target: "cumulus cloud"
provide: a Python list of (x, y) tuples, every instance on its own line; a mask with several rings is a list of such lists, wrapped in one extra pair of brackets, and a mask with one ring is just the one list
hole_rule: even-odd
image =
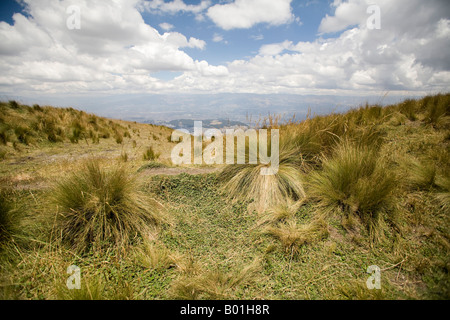
[[(442, 18), (450, 18), (450, 7), (446, 0), (436, 0), (422, 1), (414, 0), (410, 1), (400, 0), (396, 1), (384, 0), (378, 0), (375, 2), (371, 0), (349, 0), (345, 1), (339, 0), (335, 0), (331, 5), (335, 10), (334, 15), (331, 16), (327, 15), (323, 18), (319, 27), (319, 32), (324, 33), (330, 33), (342, 31), (352, 26), (358, 26), (364, 29), (367, 25), (367, 20), (369, 17), (368, 8), (374, 5), (379, 7), (383, 29), (387, 30), (391, 29), (400, 33), (406, 33), (417, 36), (421, 33), (428, 33), (433, 26), (433, 23)], [(420, 31), (421, 27), (425, 30)]]
[[(209, 1), (203, 1), (194, 8), (181, 1), (160, 1), (96, 0), (61, 1), (45, 0), (25, 0), (28, 16), (15, 13), (13, 26), (0, 21), (0, 81), (3, 93), (24, 91), (54, 93), (77, 92), (182, 92), (187, 93), (204, 92), (289, 93), (312, 94), (360, 94), (386, 91), (426, 93), (449, 90), (450, 76), (450, 60), (447, 53), (450, 46), (450, 8), (444, 1), (432, 0), (425, 2), (418, 0), (377, 1), (381, 14), (381, 29), (370, 30), (367, 24), (369, 0), (333, 1), (331, 14), (323, 18), (318, 31), (329, 36), (325, 39), (320, 37), (313, 41), (295, 42), (291, 39), (279, 39), (283, 42), (261, 44), (259, 51), (250, 57), (229, 62), (226, 66), (212, 66), (205, 60), (195, 60), (185, 52), (184, 48), (203, 50), (207, 49), (205, 41), (168, 30), (162, 34), (144, 21), (139, 8), (145, 4), (157, 10), (183, 10), (198, 14), (205, 14), (223, 29), (248, 28), (258, 23), (279, 24), (292, 20), (290, 1), (238, 0), (209, 7)], [(82, 17), (81, 30), (69, 30), (66, 26), (66, 8), (75, 2), (81, 9)], [(183, 72), (173, 80), (163, 81), (151, 75), (159, 71)], [(224, 41), (222, 34), (214, 34), (212, 41)], [(271, 3), (276, 3), (278, 8), (271, 8)], [(243, 10), (252, 3), (251, 10)]]
[[(337, 32), (348, 29), (335, 38), (319, 39), (313, 42), (299, 42), (295, 45), (288, 41), (260, 47), (260, 55), (248, 61), (236, 63), (240, 70), (246, 69), (253, 70), (258, 66), (261, 75), (260, 79), (265, 83), (270, 82), (277, 85), (278, 90), (285, 90), (290, 87), (300, 91), (304, 88), (349, 91), (368, 91), (372, 90), (436, 92), (449, 90), (450, 76), (450, 60), (446, 53), (450, 45), (450, 17), (449, 7), (442, 1), (430, 1), (426, 3), (417, 0), (411, 1), (378, 1), (381, 13), (381, 30), (372, 30), (367, 27), (367, 9), (373, 2), (365, 0), (334, 1), (335, 15), (324, 17), (318, 31)], [(281, 54), (286, 49), (295, 52)], [(233, 63), (230, 67), (231, 73), (236, 67)]]
[[(450, 43), (450, 30), (449, 7), (442, 1), (431, 1), (424, 3), (419, 0), (378, 1), (381, 14), (381, 29), (369, 29), (367, 23), (369, 1), (350, 0), (333, 2), (334, 14), (323, 19), (319, 32), (341, 32), (337, 36), (325, 39), (321, 38), (311, 42), (301, 42), (295, 43), (289, 40), (279, 43), (262, 45), (257, 55), (246, 60), (235, 60), (228, 64), (228, 75), (215, 90), (223, 92), (280, 93), (335, 93), (348, 94), (392, 91), (400, 93), (420, 92), (425, 93), (449, 90), (450, 76), (450, 60), (447, 53)], [(211, 88), (211, 82), (203, 83), (201, 79), (196, 79), (195, 86)]]
[[(119, 90), (126, 92), (170, 89), (172, 85), (154, 78), (150, 74), (163, 70), (176, 71), (191, 71), (203, 74), (218, 72), (213, 66), (198, 63), (181, 49), (186, 48), (204, 49), (207, 42), (193, 37), (187, 38), (179, 32), (169, 32), (162, 34), (146, 23), (136, 8), (138, 1), (118, 0), (113, 2), (104, 0), (90, 1), (80, 1), (24, 0), (29, 17), (18, 13), (13, 16), (14, 24), (0, 23), (0, 71), (2, 75), (0, 84), (4, 85), (3, 90), (15, 90), (11, 84), (29, 91), (69, 92), (98, 90), (102, 91)], [(65, 9), (75, 3), (81, 10), (81, 28), (71, 30), (66, 25), (67, 14)]]
[(222, 42), (226, 44), (228, 44), (228, 40), (227, 42), (222, 35), (217, 33), (214, 33), (212, 40), (214, 42), (218, 43)]
[(172, 30), (175, 27), (172, 24), (164, 22), (164, 23), (159, 24), (159, 25), (163, 30), (168, 31)]
[(264, 35), (260, 34), (256, 35), (252, 35), (251, 38), (256, 41), (260, 41), (264, 39)]
[(139, 2), (138, 8), (141, 10), (145, 10), (153, 12), (164, 13), (175, 14), (179, 12), (187, 12), (197, 14), (199, 14), (211, 5), (211, 0), (202, 0), (199, 4), (195, 5), (185, 4), (183, 0), (175, 0), (167, 2), (163, 0), (144, 0)]
[(279, 0), (275, 1), (271, 0), (235, 0), (234, 2), (223, 4), (217, 4), (211, 7), (207, 11), (207, 15), (213, 22), (224, 30), (228, 30), (237, 28), (246, 29), (250, 28), (256, 24), (261, 23), (267, 23), (271, 25), (279, 25), (288, 23), (294, 20), (290, 5), (292, 0)]
[(447, 55), (442, 54), (449, 45), (449, 33), (450, 7), (445, 1), (437, 0), (432, 0), (425, 2), (417, 0), (408, 1), (404, 0), (394, 1), (380, 0), (376, 3), (380, 7), (381, 30), (367, 30), (367, 19), (369, 15), (366, 10), (373, 2), (369, 0), (351, 0), (344, 2), (337, 0), (333, 4), (336, 8), (334, 16), (328, 16), (323, 19), (319, 28), (320, 32), (336, 32), (344, 30), (353, 25), (362, 32), (367, 32), (367, 36), (360, 40), (364, 57), (371, 61), (394, 61), (408, 55), (413, 56), (415, 64), (438, 70), (450, 71), (450, 62)]
[(263, 45), (258, 52), (262, 55), (277, 55), (284, 51), (285, 50), (289, 50), (294, 47), (293, 46), (292, 41), (290, 41), (286, 40), (285, 42), (279, 43)]
[(335, 8), (335, 12), (333, 16), (329, 16), (328, 13), (325, 18), (323, 18), (319, 27), (319, 32), (324, 33), (338, 32), (352, 25), (356, 25), (361, 24), (367, 19), (366, 10), (369, 5), (366, 1), (357, 1), (351, 0), (347, 2), (343, 2), (339, 0), (335, 0), (331, 6)]

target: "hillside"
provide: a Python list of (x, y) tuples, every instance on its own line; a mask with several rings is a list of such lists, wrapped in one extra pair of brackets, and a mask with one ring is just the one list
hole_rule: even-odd
[(31, 106), (21, 105), (14, 101), (0, 103), (0, 157), (1, 161), (0, 170), (0, 179), (3, 184), (17, 184), (40, 183), (54, 176), (59, 176), (61, 171), (55, 170), (55, 165), (64, 166), (67, 170), (79, 160), (91, 157), (96, 157), (105, 161), (118, 160), (123, 162), (128, 161), (130, 165), (139, 167), (149, 162), (144, 159), (144, 155), (151, 147), (155, 160), (169, 164), (170, 158), (170, 149), (174, 144), (168, 141), (173, 130), (166, 127), (104, 118), (71, 108), (58, 108), (37, 105)]
[[(369, 105), (344, 113), (310, 117), (300, 122), (277, 123), (276, 118), (267, 119), (268, 128), (280, 130), (280, 162), (278, 174), (269, 177), (258, 175), (263, 164), (174, 166), (169, 159), (174, 143), (168, 141), (172, 129), (160, 126), (100, 118), (74, 109), (21, 105), (13, 101), (0, 103), (0, 298), (9, 299), (450, 299), (450, 94), (439, 94), (384, 107)], [(80, 289), (70, 290), (66, 287), (67, 267), (77, 265), (82, 272)], [(368, 268), (373, 265), (380, 267), (381, 289), (368, 290), (366, 283), (370, 276)]]

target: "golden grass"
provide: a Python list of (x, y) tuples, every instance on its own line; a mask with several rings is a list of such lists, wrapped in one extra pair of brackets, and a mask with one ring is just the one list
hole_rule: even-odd
[(210, 300), (233, 299), (236, 290), (240, 287), (250, 284), (258, 278), (261, 267), (261, 261), (257, 259), (249, 264), (235, 266), (232, 270), (227, 272), (223, 271), (218, 268), (211, 270), (204, 270), (200, 267), (189, 272), (183, 273), (180, 277), (173, 281), (170, 290), (170, 295), (173, 299), (190, 300), (206, 299)]
[(283, 203), (288, 199), (299, 200), (305, 196), (299, 163), (301, 163), (301, 157), (292, 150), (285, 149), (280, 149), (278, 172), (272, 175), (261, 175), (261, 169), (270, 165), (262, 164), (254, 164), (229, 165), (224, 168), (220, 174), (219, 179), (224, 181), (223, 190), (230, 198), (250, 201), (254, 200), (253, 208), (260, 213), (273, 206)]
[(331, 212), (345, 216), (354, 215), (359, 217), (369, 230), (372, 236), (377, 233), (377, 227), (384, 216), (388, 219), (393, 210), (392, 206), (393, 200), (393, 192), (397, 184), (394, 173), (387, 168), (385, 159), (380, 158), (376, 150), (348, 142), (344, 142), (335, 148), (332, 158), (323, 158), (323, 170), (312, 172), (308, 177), (308, 184), (307, 193), (310, 198), (317, 203), (318, 212), (325, 216)]
[[(257, 166), (248, 165), (224, 170), (227, 176), (213, 174), (199, 178), (186, 175), (174, 177), (148, 177), (149, 172), (138, 172), (142, 183), (131, 188), (139, 193), (150, 191), (145, 187), (163, 182), (165, 189), (157, 196), (171, 214), (172, 222), (150, 230), (124, 232), (126, 227), (118, 227), (124, 239), (94, 239), (95, 246), (106, 250), (84, 251), (81, 257), (59, 241), (51, 214), (57, 212), (67, 215), (71, 211), (46, 200), (54, 192), (52, 181), (87, 172), (82, 160), (95, 155), (105, 174), (117, 172), (116, 165), (126, 166), (126, 177), (144, 167), (157, 167), (161, 164), (142, 160), (145, 148), (151, 145), (164, 163), (169, 164), (172, 144), (166, 141), (171, 129), (92, 117), (74, 110), (35, 106), (28, 107), (15, 103), (1, 103), (0, 124), (0, 150), (3, 154), (0, 166), (0, 182), (13, 191), (7, 198), (20, 218), (13, 230), (26, 230), (26, 234), (11, 232), (13, 241), (7, 241), (0, 255), (0, 297), (4, 299), (319, 299), (446, 299), (449, 293), (448, 260), (449, 161), (448, 106), (449, 95), (439, 95), (388, 107), (366, 106), (345, 113), (311, 118), (299, 123), (292, 121), (284, 125), (275, 117), (260, 125), (280, 129), (283, 166), (280, 176), (261, 180)], [(86, 205), (84, 213), (102, 210), (114, 214), (108, 197), (97, 191), (108, 189), (89, 182), (90, 187), (83, 187), (82, 199)], [(383, 268), (382, 290), (368, 291), (365, 285), (367, 265), (376, 264)], [(79, 292), (65, 288), (67, 265), (78, 264), (82, 271), (82, 288)], [(385, 241), (371, 242), (368, 232), (375, 238), (383, 236)], [(248, 204), (251, 200), (260, 213), (254, 214)], [(394, 214), (401, 216), (398, 233)], [(228, 197), (220, 196), (218, 186)], [(244, 201), (229, 202), (229, 197)], [(139, 206), (147, 206), (147, 201), (139, 202)], [(93, 245), (88, 237), (88, 248)]]
[(158, 203), (139, 191), (132, 177), (123, 167), (118, 167), (111, 170), (105, 170), (94, 160), (89, 160), (80, 171), (57, 183), (54, 191), (53, 198), (59, 209), (57, 220), (57, 234), (60, 234), (63, 241), (68, 243), (72, 249), (78, 252), (86, 251), (93, 245), (100, 248), (106, 244), (112, 244), (118, 247), (122, 247), (131, 241), (137, 236), (145, 234), (150, 226), (161, 223), (162, 219)]
[(301, 246), (322, 240), (328, 236), (328, 225), (322, 218), (317, 218), (306, 224), (298, 224), (296, 220), (292, 219), (266, 227), (263, 232), (268, 234), (278, 239), (286, 252), (293, 254), (298, 253)]

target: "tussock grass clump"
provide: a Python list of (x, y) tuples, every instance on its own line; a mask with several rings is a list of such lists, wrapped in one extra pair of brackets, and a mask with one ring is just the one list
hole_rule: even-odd
[(9, 152), (5, 149), (0, 147), (0, 160), (1, 160), (5, 159), (8, 153)]
[(310, 198), (316, 200), (320, 212), (325, 214), (331, 212), (340, 212), (346, 215), (357, 215), (369, 230), (371, 235), (375, 236), (378, 224), (383, 214), (391, 212), (392, 207), (393, 193), (396, 183), (395, 178), (373, 148), (366, 148), (345, 141), (336, 147), (333, 156), (323, 160), (323, 170), (312, 172), (309, 176), (307, 193)]
[(11, 209), (12, 209), (10, 204), (8, 200), (7, 199), (6, 193), (2, 190), (0, 190), (0, 245), (2, 244), (9, 239), (10, 239), (12, 231), (14, 228), (14, 222), (12, 218)]
[(178, 254), (172, 252), (168, 249), (161, 243), (152, 242), (148, 241), (144, 241), (144, 242), (140, 247), (136, 248), (134, 253), (137, 264), (147, 269), (154, 270), (163, 270), (178, 266), (177, 265), (177, 262), (180, 257)]
[(123, 136), (119, 133), (115, 133), (115, 137), (114, 137), (117, 144), (122, 144), (123, 142)]
[(128, 156), (127, 152), (123, 151), (122, 150), (120, 157), (119, 156), (120, 161), (125, 162), (129, 161), (128, 160)]
[[(321, 168), (324, 156), (330, 156), (335, 148), (343, 141), (350, 141), (358, 147), (372, 149), (377, 152), (381, 147), (384, 141), (385, 132), (378, 126), (378, 122), (385, 116), (382, 108), (378, 106), (356, 109), (344, 115), (335, 115), (310, 118), (300, 123), (290, 123), (280, 126), (280, 164), (278, 174), (272, 177), (259, 176), (260, 165), (237, 165), (227, 166), (219, 177), (226, 182), (224, 188), (230, 197), (248, 200), (255, 199), (255, 204), (259, 212), (278, 204), (283, 203), (283, 199), (289, 199), (297, 200), (304, 197), (301, 172), (307, 172), (315, 168)], [(359, 126), (355, 123), (366, 124)]]
[(34, 104), (32, 108), (34, 109), (32, 110), (39, 112), (43, 112), (43, 111), (42, 107), (38, 104)]
[[(18, 204), (17, 194), (14, 189), (7, 187), (0, 189), (0, 251), (5, 250), (5, 251), (12, 250), (11, 248), (19, 245), (24, 248), (29, 246), (29, 242), (25, 240), (29, 235), (32, 228), (36, 235), (40, 230), (35, 225), (31, 226), (23, 223), (23, 219), (26, 215), (26, 210), (23, 204)], [(7, 259), (9, 259), (10, 255), (6, 253)]]
[(31, 132), (28, 128), (20, 126), (17, 126), (14, 130), (14, 132), (18, 141), (23, 144), (28, 145), (31, 141), (31, 137), (32, 133)]
[(13, 109), (18, 109), (19, 107), (19, 102), (18, 104), (15, 100), (11, 100), (8, 102), (10, 107)]
[(435, 184), (437, 169), (433, 163), (429, 162), (421, 162), (415, 159), (410, 161), (410, 163), (407, 169), (407, 182), (408, 186), (412, 189), (428, 189), (433, 187), (437, 184)]
[(425, 109), (426, 114), (425, 118), (425, 122), (434, 126), (440, 126), (447, 127), (450, 123), (450, 94), (440, 94), (433, 96), (428, 96), (422, 99), (422, 108)]
[(417, 100), (408, 99), (398, 105), (399, 111), (400, 113), (404, 115), (411, 121), (416, 121), (417, 119)]
[(302, 199), (305, 195), (300, 170), (300, 166), (301, 156), (293, 149), (289, 149), (285, 148), (280, 150), (278, 172), (273, 175), (261, 175), (261, 168), (268, 166), (264, 164), (247, 164), (229, 165), (224, 168), (219, 176), (219, 180), (224, 182), (222, 189), (231, 199), (238, 199), (246, 201), (254, 200), (255, 210), (261, 213), (266, 209), (284, 202), (288, 199), (297, 200)]
[(275, 206), (268, 208), (263, 214), (261, 218), (257, 223), (258, 227), (259, 226), (269, 223), (270, 224), (286, 221), (294, 217), (296, 213), (301, 205), (303, 201), (298, 201), (296, 202), (289, 200), (284, 203), (281, 203)]
[(100, 139), (99, 134), (92, 133), (92, 135), (90, 135), (93, 144), (98, 144), (100, 143)]
[(193, 269), (172, 282), (169, 294), (172, 298), (182, 300), (194, 300), (205, 299), (209, 300), (232, 299), (236, 297), (234, 292), (241, 286), (251, 283), (257, 278), (261, 268), (261, 262), (256, 258), (252, 263), (245, 265), (233, 267), (229, 272), (222, 271), (218, 268), (208, 271)]
[(160, 154), (154, 151), (152, 146), (149, 146), (144, 153), (143, 158), (143, 159), (147, 161), (150, 160), (152, 161), (158, 159), (160, 155)]
[(68, 289), (65, 283), (56, 287), (55, 298), (59, 300), (92, 300), (96, 301), (105, 300), (129, 300), (140, 299), (135, 292), (135, 288), (125, 279), (109, 279), (104, 275), (96, 273), (90, 274), (82, 273), (80, 287), (79, 289)]
[(89, 280), (82, 278), (80, 289), (68, 290), (65, 285), (59, 287), (57, 291), (57, 298), (60, 300), (91, 300), (98, 301), (106, 299), (105, 295), (105, 291), (106, 287), (102, 280), (98, 278), (94, 279), (92, 276)]
[(306, 224), (298, 224), (296, 220), (292, 219), (285, 222), (270, 226), (265, 229), (265, 233), (266, 233), (280, 240), (281, 243), (286, 252), (297, 253), (300, 247), (305, 244), (310, 243), (326, 238), (328, 235), (328, 226), (324, 219), (317, 218)]
[(307, 170), (313, 168), (320, 168), (322, 163), (323, 155), (329, 156), (341, 141), (346, 140), (365, 146), (370, 146), (378, 149), (383, 144), (385, 133), (378, 124), (384, 112), (381, 107), (366, 107), (361, 109), (352, 110), (345, 114), (334, 114), (327, 116), (317, 116), (313, 118), (308, 118), (304, 121), (300, 123), (291, 123), (282, 127), (284, 133), (281, 137), (280, 144), (296, 149), (303, 160), (302, 167)]
[(440, 176), (436, 179), (436, 183), (439, 188), (441, 188), (440, 192), (437, 193), (436, 197), (440, 202), (442, 206), (444, 209), (449, 210), (450, 208), (450, 174), (448, 173), (444, 176), (440, 177)]
[(54, 192), (54, 200), (61, 210), (57, 227), (63, 241), (69, 244), (71, 248), (79, 252), (84, 251), (92, 246), (100, 248), (104, 245), (113, 245), (117, 247), (127, 244), (137, 236), (145, 234), (151, 226), (161, 222), (161, 218), (156, 201), (150, 199), (137, 189), (135, 182), (129, 174), (122, 166), (109, 170), (104, 170), (95, 160), (89, 160), (79, 172), (75, 173), (66, 179), (58, 183)]
[(4, 145), (6, 145), (8, 143), (9, 139), (9, 135), (6, 127), (0, 126), (0, 143)]
[(78, 142), (82, 135), (84, 131), (84, 128), (79, 121), (74, 121), (71, 125), (69, 139), (72, 143), (78, 143)]

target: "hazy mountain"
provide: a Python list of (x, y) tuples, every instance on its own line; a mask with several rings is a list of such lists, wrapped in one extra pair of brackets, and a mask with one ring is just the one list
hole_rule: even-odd
[(38, 103), (43, 105), (47, 104), (65, 107), (72, 107), (106, 117), (141, 122), (157, 121), (168, 122), (180, 119), (200, 120), (211, 119), (223, 119), (244, 122), (254, 122), (270, 113), (283, 115), (288, 119), (295, 114), (297, 119), (305, 119), (309, 109), (312, 114), (324, 114), (332, 112), (342, 112), (354, 107), (362, 106), (366, 103), (386, 105), (398, 102), (408, 97), (402, 96), (332, 96), (281, 94), (176, 94), (169, 95), (163, 94), (149, 94), (147, 95), (122, 95), (100, 96), (63, 96), (41, 97), (37, 96), (29, 97), (20, 97), (14, 98), (23, 103), (33, 104)]

